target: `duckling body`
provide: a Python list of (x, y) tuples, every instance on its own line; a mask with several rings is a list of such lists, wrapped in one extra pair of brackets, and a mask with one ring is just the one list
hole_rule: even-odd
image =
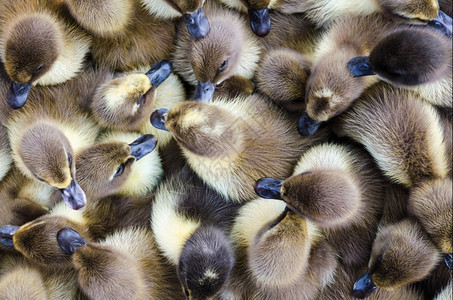
[(337, 263), (334, 251), (326, 242), (315, 226), (305, 219), (285, 208), (285, 204), (281, 201), (262, 199), (257, 199), (246, 204), (241, 208), (233, 226), (230, 236), (236, 251), (236, 263), (233, 270), (226, 294), (232, 294), (235, 298), (260, 299), (312, 299), (317, 296), (319, 289), (330, 282), (334, 273)]
[[(18, 87), (23, 85), (29, 92), (31, 85), (55, 85), (66, 81), (72, 78), (83, 69), (85, 58), (91, 47), (91, 38), (71, 20), (62, 4), (49, 1), (36, 1), (22, 0), (20, 1), (3, 1), (0, 10), (0, 20), (1, 24), (0, 37), (0, 55), (8, 75), (14, 83), (16, 90), (9, 90), (23, 95)], [(26, 96), (24, 94), (22, 101), (7, 99), (17, 108), (25, 104)]]
[(92, 55), (96, 64), (118, 71), (131, 71), (157, 61), (170, 58), (170, 54), (173, 50), (173, 43), (175, 36), (175, 25), (169, 21), (158, 20), (152, 16), (148, 12), (138, 0), (110, 1), (88, 1), (82, 3), (78, 1), (66, 0), (70, 13), (78, 23), (92, 34), (93, 40)]
[(7, 130), (4, 126), (0, 125), (0, 183), (10, 169), (12, 165), (12, 159), (10, 151), (11, 151), (7, 134)]
[(189, 165), (206, 183), (219, 193), (235, 202), (243, 202), (256, 197), (252, 187), (256, 180), (265, 176), (273, 176), (279, 178), (285, 178), (289, 176), (299, 155), (310, 146), (325, 138), (327, 134), (325, 130), (317, 135), (309, 138), (298, 137), (295, 128), (295, 122), (286, 114), (278, 109), (266, 98), (259, 94), (255, 94), (248, 97), (239, 97), (232, 99), (219, 99), (210, 104), (195, 102), (187, 102), (172, 108), (166, 117), (165, 125), (175, 138), (181, 147)]

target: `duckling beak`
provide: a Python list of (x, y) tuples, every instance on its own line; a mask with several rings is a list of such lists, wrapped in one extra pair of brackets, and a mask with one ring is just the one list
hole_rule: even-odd
[(213, 83), (209, 81), (205, 82), (199, 82), (196, 88), (193, 98), (193, 100), (198, 100), (196, 101), (208, 103), (212, 101), (211, 100), (213, 96), (215, 90), (216, 84)]
[(197, 40), (204, 37), (208, 34), (210, 30), (210, 26), (208, 21), (205, 15), (203, 8), (200, 8), (194, 12), (189, 14), (187, 13), (183, 15), (183, 18), (189, 32), (191, 36)]
[(434, 19), (428, 22), (427, 26), (428, 26), (432, 28), (442, 34), (448, 37), (448, 38), (452, 38), (452, 27), (453, 25), (452, 18), (446, 14), (442, 11), (439, 10), (438, 16)]
[(170, 131), (165, 127), (165, 119), (169, 111), (168, 109), (162, 108), (163, 109), (158, 109), (153, 112), (150, 117), (150, 121), (153, 126), (158, 129), (166, 131)]
[(166, 79), (167, 79), (170, 74), (172, 70), (172, 64), (170, 61), (166, 60), (161, 60), (153, 65), (151, 69), (146, 73), (146, 75), (149, 79), (152, 86), (157, 87)]
[(150, 134), (147, 134), (140, 137), (130, 144), (129, 143), (130, 149), (130, 154), (135, 157), (137, 161), (154, 150), (157, 144), (157, 140), (154, 136)]
[(376, 73), (374, 72), (368, 56), (362, 56), (358, 57), (355, 57), (350, 60), (349, 61), (347, 65), (350, 72), (353, 76), (354, 77), (359, 77), (372, 75), (376, 75)]
[(453, 253), (444, 253), (443, 256), (444, 261), (447, 266), (450, 270), (453, 269)]
[(19, 226), (10, 225), (6, 225), (0, 228), (0, 242), (5, 245), (8, 246), (14, 246), (13, 241), (13, 236), (17, 230), (21, 227)]
[(27, 100), (27, 98), (31, 88), (31, 84), (25, 83), (26, 84), (15, 83), (17, 82), (12, 82), (9, 89), (7, 93), (7, 100), (10, 107), (14, 109), (18, 109), (20, 108), (24, 105)]
[(68, 254), (72, 255), (78, 248), (83, 246), (87, 244), (87, 241), (82, 238), (75, 230), (68, 228), (62, 228), (57, 234), (57, 240), (60, 247), (60, 248)]
[(299, 134), (305, 137), (313, 135), (318, 129), (320, 126), (322, 122), (311, 119), (308, 115), (307, 112), (303, 112), (305, 113), (299, 118), (297, 127)]
[(75, 180), (73, 179), (69, 185), (69, 186), (63, 189), (60, 189), (61, 194), (62, 192), (62, 197), (66, 204), (70, 207), (75, 210), (79, 210), (83, 208), (85, 206), (86, 202), (86, 197), (84, 192)]
[(251, 27), (254, 33), (259, 36), (262, 37), (266, 36), (270, 31), (271, 22), (270, 19), (269, 12), (268, 8), (258, 10), (250, 9), (248, 11)]
[(256, 193), (259, 196), (263, 198), (269, 199), (273, 199), (282, 200), (281, 193), (281, 188), (283, 184), (284, 180), (271, 178), (267, 177), (265, 177), (256, 181), (254, 185), (254, 189)]
[(352, 293), (354, 297), (359, 298), (365, 298), (369, 296), (378, 288), (374, 283), (372, 280), (370, 272), (366, 272), (365, 275), (355, 282)]

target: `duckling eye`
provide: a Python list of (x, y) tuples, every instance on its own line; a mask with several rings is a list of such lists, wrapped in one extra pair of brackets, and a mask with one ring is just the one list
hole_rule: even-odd
[(72, 158), (68, 153), (68, 156), (67, 157), (69, 166), (71, 167), (72, 163)]
[(44, 67), (43, 63), (42, 65), (41, 65), (32, 73), (36, 74), (42, 71)]
[(218, 69), (218, 71), (223, 71), (224, 69), (227, 65), (227, 60), (224, 60), (221, 65)]
[(123, 172), (124, 170), (125, 164), (123, 164), (125, 163), (121, 164), (114, 175), (114, 177), (120, 176)]

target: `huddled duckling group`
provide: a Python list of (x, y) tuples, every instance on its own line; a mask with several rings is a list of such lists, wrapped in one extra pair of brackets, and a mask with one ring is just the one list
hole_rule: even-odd
[(0, 0), (0, 299), (270, 299), (451, 299), (453, 280), (453, 165), (452, 2), (443, 0), (116, 0), (107, 1), (43, 0)]

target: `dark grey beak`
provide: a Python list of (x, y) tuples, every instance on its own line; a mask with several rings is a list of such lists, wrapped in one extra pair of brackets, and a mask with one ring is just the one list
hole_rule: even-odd
[(250, 20), (251, 27), (254, 33), (259, 36), (262, 37), (266, 36), (270, 31), (271, 22), (270, 19), (268, 7), (263, 9), (257, 10), (249, 9), (248, 12)]
[(13, 236), (15, 233), (20, 227), (21, 226), (8, 225), (6, 225), (0, 228), (0, 242), (5, 245), (8, 246), (14, 246), (13, 241)]
[(359, 280), (355, 282), (352, 293), (354, 297), (359, 298), (365, 298), (371, 295), (378, 287), (374, 284), (372, 280), (370, 272), (366, 272), (364, 276), (362, 276)]
[(193, 98), (193, 100), (198, 100), (196, 101), (208, 103), (211, 101), (215, 90), (216, 85), (209, 81), (205, 82), (199, 82), (196, 88)]
[(453, 253), (444, 253), (443, 256), (444, 261), (447, 266), (450, 270), (453, 269)]
[(146, 75), (150, 80), (151, 85), (155, 87), (157, 87), (166, 79), (167, 79), (170, 74), (172, 70), (172, 64), (170, 61), (166, 60), (161, 60), (153, 65), (151, 69), (146, 73)]
[(281, 195), (281, 188), (284, 181), (284, 180), (277, 179), (266, 177), (265, 177), (256, 181), (254, 185), (254, 189), (257, 195), (263, 198), (269, 199), (273, 199), (282, 200)]
[(305, 137), (313, 135), (319, 128), (322, 122), (311, 119), (305, 111), (304, 113), (300, 118), (298, 121), (297, 129), (298, 129), (299, 134)]
[(203, 8), (200, 8), (194, 12), (190, 14), (184, 14), (183, 17), (184, 21), (191, 36), (197, 40), (204, 37), (208, 34), (210, 30), (210, 26), (208, 21), (205, 15)]
[(69, 185), (69, 186), (63, 189), (60, 189), (61, 194), (62, 192), (62, 197), (66, 204), (70, 207), (75, 210), (79, 210), (83, 208), (85, 206), (86, 202), (86, 198), (85, 194), (81, 188), (75, 180), (74, 178)]
[(353, 76), (354, 77), (359, 77), (372, 75), (376, 75), (376, 73), (374, 72), (370, 62), (368, 56), (361, 56), (359, 57), (355, 57), (350, 60), (349, 61), (347, 65), (350, 72)]
[(153, 112), (150, 117), (150, 121), (153, 126), (158, 129), (162, 130), (169, 131), (165, 126), (165, 119), (169, 111), (168, 109), (162, 108), (163, 109), (158, 109)]
[(453, 25), (452, 18), (443, 12), (439, 10), (438, 16), (434, 19), (428, 22), (427, 26), (428, 26), (449, 38), (452, 38), (452, 27)]
[(22, 84), (14, 82), (12, 82), (9, 89), (7, 93), (7, 100), (10, 107), (14, 109), (18, 109), (22, 107), (26, 103), (27, 99), (29, 93), (31, 88), (31, 84), (25, 83), (27, 84)]
[(60, 248), (68, 254), (72, 255), (78, 248), (83, 246), (87, 244), (87, 241), (82, 238), (75, 230), (68, 228), (62, 228), (57, 234), (57, 240), (60, 247)]
[(147, 134), (140, 137), (130, 144), (129, 144), (131, 151), (130, 149), (130, 154), (136, 158), (137, 161), (154, 150), (157, 144), (157, 140), (154, 136), (150, 134)]

